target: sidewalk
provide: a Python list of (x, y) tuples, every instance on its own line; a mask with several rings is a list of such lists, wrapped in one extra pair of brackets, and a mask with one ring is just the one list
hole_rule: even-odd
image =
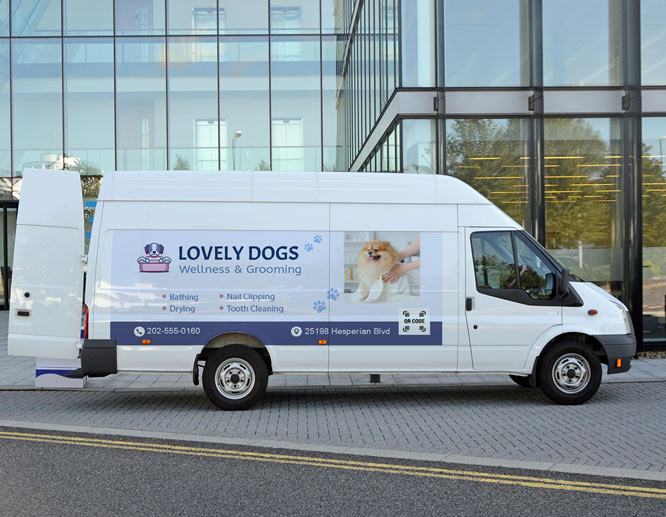
[[(191, 374), (118, 374), (102, 378), (89, 378), (84, 390), (111, 390), (162, 389), (171, 390), (202, 389), (193, 385)], [(445, 374), (401, 375), (381, 374), (381, 386), (451, 386), (514, 385), (507, 375), (489, 374)], [(0, 314), (0, 389), (26, 389), (35, 387), (35, 359), (30, 357), (7, 356), (7, 336), (8, 312), (3, 310)], [(269, 378), (269, 388), (366, 386), (371, 385), (369, 375), (330, 374), (332, 375), (274, 375)], [(635, 382), (666, 381), (666, 359), (641, 359), (633, 360), (630, 372), (608, 376), (604, 373), (602, 382)]]
[(412, 458), (460, 464), (487, 465), (666, 481), (666, 410), (666, 359), (635, 360), (631, 372), (605, 377), (603, 386), (591, 401), (579, 406), (559, 406), (551, 403), (539, 390), (520, 388), (503, 375), (382, 375), (381, 385), (370, 385), (368, 375), (272, 375), (266, 397), (252, 409), (241, 412), (218, 411), (206, 398), (201, 387), (193, 387), (190, 375), (136, 375), (122, 374), (91, 380), (83, 390), (51, 390), (34, 388), (35, 359), (6, 355), (7, 313), (1, 313), (0, 326), (0, 426), (169, 439), (398, 458)]

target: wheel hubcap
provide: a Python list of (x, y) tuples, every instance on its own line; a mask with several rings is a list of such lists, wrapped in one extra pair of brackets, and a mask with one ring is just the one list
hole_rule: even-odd
[(578, 354), (571, 353), (560, 357), (553, 367), (552, 374), (554, 383), (560, 391), (569, 394), (574, 394), (580, 392), (588, 385), (590, 378), (590, 366), (587, 360)]
[(225, 361), (218, 367), (215, 375), (216, 383), (218, 390), (224, 397), (237, 400), (246, 396), (251, 391), (255, 384), (255, 374), (253, 369), (249, 363), (242, 359), (237, 358), (233, 358)]

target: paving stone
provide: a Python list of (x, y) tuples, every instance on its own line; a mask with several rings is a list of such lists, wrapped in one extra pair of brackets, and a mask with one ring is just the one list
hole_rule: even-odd
[(597, 466), (609, 469), (633, 469), (666, 472), (666, 415), (666, 360), (636, 360), (629, 375), (609, 376), (618, 382), (603, 382), (598, 394), (589, 402), (580, 406), (556, 406), (537, 389), (518, 388), (508, 377), (493, 374), (453, 375), (381, 375), (381, 385), (370, 384), (368, 375), (273, 375), (265, 398), (252, 410), (231, 413), (217, 410), (206, 398), (200, 386), (194, 388), (189, 374), (121, 374), (99, 379), (90, 379), (85, 390), (34, 390), (34, 360), (6, 356), (6, 314), (0, 314), (0, 385), (13, 389), (0, 391), (0, 420), (186, 434), (275, 443), (297, 443), (301, 446), (355, 447), (465, 458), (481, 458), (547, 464), (569, 464), (576, 468)]

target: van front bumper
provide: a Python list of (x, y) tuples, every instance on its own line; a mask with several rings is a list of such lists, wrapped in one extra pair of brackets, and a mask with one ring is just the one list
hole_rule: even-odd
[[(628, 334), (608, 335), (597, 335), (593, 336), (601, 343), (607, 358), (608, 374), (620, 373), (628, 371), (631, 365), (631, 359), (636, 355), (636, 339), (633, 333)], [(621, 359), (621, 366), (617, 366), (617, 359)]]

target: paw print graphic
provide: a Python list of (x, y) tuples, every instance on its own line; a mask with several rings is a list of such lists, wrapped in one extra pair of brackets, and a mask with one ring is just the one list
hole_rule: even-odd
[(323, 239), (321, 235), (318, 234), (313, 237), (314, 242), (318, 244), (319, 243), (321, 243)]
[(312, 251), (313, 249), (313, 245), (309, 243), (307, 243), (304, 245), (304, 249), (308, 252)]
[(338, 299), (340, 295), (339, 291), (336, 289), (332, 288), (327, 291), (327, 298), (330, 300), (334, 301)]
[(313, 309), (317, 312), (320, 313), (325, 310), (326, 310), (326, 305), (324, 301), (316, 300), (313, 305)]

